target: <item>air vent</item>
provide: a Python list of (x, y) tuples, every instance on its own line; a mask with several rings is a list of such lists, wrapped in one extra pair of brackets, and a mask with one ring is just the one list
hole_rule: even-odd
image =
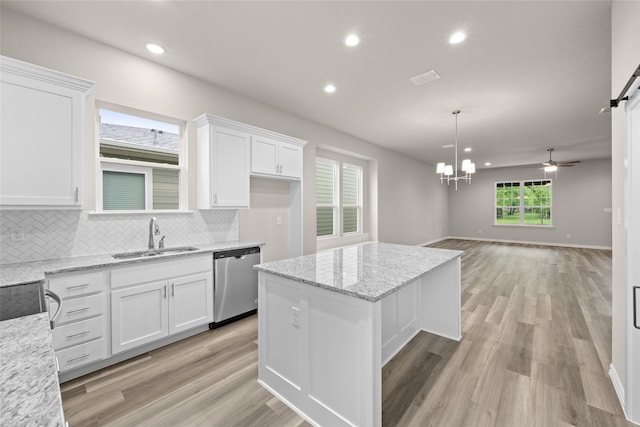
[(436, 80), (440, 78), (440, 76), (436, 71), (432, 69), (432, 70), (426, 72), (410, 78), (410, 79), (416, 86), (420, 86), (426, 83)]

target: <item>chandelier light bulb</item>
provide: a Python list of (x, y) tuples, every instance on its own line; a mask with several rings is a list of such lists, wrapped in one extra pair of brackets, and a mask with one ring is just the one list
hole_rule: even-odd
[(462, 162), (461, 166), (461, 170), (464, 172), (467, 172), (471, 164), (471, 160), (469, 159), (464, 159)]
[(445, 163), (441, 162), (442, 163), (437, 163), (437, 168), (436, 173), (441, 174), (445, 172)]

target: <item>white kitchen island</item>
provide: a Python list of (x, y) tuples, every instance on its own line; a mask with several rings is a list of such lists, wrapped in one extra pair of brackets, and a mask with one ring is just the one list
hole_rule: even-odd
[(312, 424), (322, 426), (380, 426), (382, 418), (382, 367), (421, 330), (459, 341), (461, 337), (460, 268), (461, 251), (375, 243), (368, 243), (295, 258), (258, 265), (259, 275), (259, 383)]

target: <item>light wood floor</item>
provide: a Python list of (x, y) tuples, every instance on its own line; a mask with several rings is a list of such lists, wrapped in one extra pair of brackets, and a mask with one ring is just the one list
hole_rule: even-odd
[[(448, 240), (433, 246), (463, 250), (462, 341), (456, 342), (421, 332), (383, 369), (383, 426), (632, 426), (624, 418), (607, 373), (610, 360), (611, 326), (611, 251), (512, 245), (456, 240)], [(62, 385), (64, 412), (72, 427), (102, 425), (125, 426), (309, 426), (304, 421), (257, 384), (257, 317), (253, 316), (222, 328), (204, 333)]]

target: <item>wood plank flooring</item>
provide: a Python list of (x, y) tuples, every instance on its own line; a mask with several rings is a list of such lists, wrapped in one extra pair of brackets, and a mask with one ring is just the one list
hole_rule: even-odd
[[(432, 246), (465, 250), (462, 262), (462, 341), (456, 342), (421, 332), (383, 369), (383, 423), (384, 427), (401, 426), (634, 426), (625, 420), (607, 374), (611, 350), (611, 251), (502, 244), (448, 239)], [(64, 412), (71, 426), (309, 426), (306, 422), (257, 384), (257, 317), (253, 316), (222, 328), (204, 333), (62, 385)]]

